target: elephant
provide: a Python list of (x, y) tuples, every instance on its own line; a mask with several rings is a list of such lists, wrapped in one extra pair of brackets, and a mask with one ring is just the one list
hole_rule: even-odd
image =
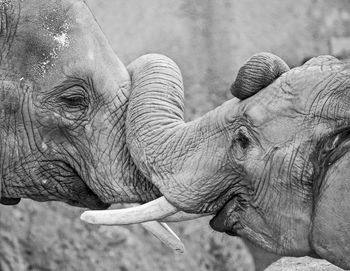
[(130, 77), (125, 67), (114, 53), (90, 11), (84, 1), (68, 0), (5, 0), (0, 2), (1, 84), (0, 116), (2, 121), (0, 129), (1, 137), (1, 173), (0, 192), (2, 204), (17, 204), (21, 198), (30, 198), (37, 201), (62, 201), (74, 206), (85, 207), (92, 209), (104, 209), (116, 202), (145, 202), (157, 198), (160, 194), (157, 188), (142, 175), (132, 160), (125, 141), (125, 126), (126, 110), (130, 88)]
[(157, 220), (165, 220), (179, 211), (202, 215), (215, 215), (210, 222), (212, 229), (232, 235), (238, 235), (270, 252), (287, 256), (308, 256), (325, 259), (341, 268), (350, 269), (350, 204), (348, 174), (350, 155), (349, 149), (350, 99), (347, 91), (350, 86), (350, 66), (331, 56), (321, 56), (313, 58), (300, 67), (290, 69), (282, 59), (269, 53), (262, 53), (253, 56), (240, 70), (231, 90), (234, 97), (200, 118), (186, 123), (183, 116), (184, 96), (181, 72), (175, 62), (165, 56), (154, 54), (141, 57), (128, 66), (132, 85), (126, 120), (126, 141), (133, 160), (144, 176), (158, 188), (163, 197), (138, 207), (119, 210), (89, 211), (83, 213), (81, 218), (89, 223), (115, 225)]
[[(0, 117), (2, 125), (0, 127), (0, 203), (6, 205), (14, 205), (20, 202), (21, 198), (29, 198), (36, 201), (61, 201), (73, 206), (94, 209), (107, 209), (113, 203), (145, 203), (159, 198), (161, 194), (156, 186), (145, 177), (133, 161), (126, 143), (126, 116), (131, 86), (131, 78), (126, 68), (113, 51), (84, 0), (1, 0), (0, 5)], [(142, 225), (170, 247), (183, 251), (183, 245), (172, 230), (164, 223), (150, 222)]]
[[(85, 2), (81, 0), (1, 0), (0, 5), (0, 87), (0, 119), (2, 120), (0, 128), (0, 203), (6, 205), (14, 205), (20, 202), (21, 198), (28, 198), (38, 201), (61, 201), (77, 207), (85, 207), (91, 209), (107, 209), (113, 203), (142, 203), (157, 199), (162, 195), (156, 186), (145, 177), (133, 161), (126, 143), (126, 116), (131, 86), (131, 78), (126, 68), (114, 52)], [(169, 246), (183, 251), (183, 244), (166, 224), (157, 222), (143, 223), (145, 228)]]

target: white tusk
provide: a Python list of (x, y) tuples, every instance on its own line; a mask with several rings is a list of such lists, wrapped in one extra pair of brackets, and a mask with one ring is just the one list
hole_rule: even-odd
[(180, 239), (176, 234), (166, 223), (162, 222), (159, 223), (173, 236), (180, 241), (181, 241)]
[(166, 199), (163, 195), (162, 197), (142, 205), (137, 206), (129, 208), (121, 209), (108, 210), (96, 211), (86, 211), (82, 214), (80, 218), (84, 221), (92, 224), (111, 225), (123, 225), (140, 223), (155, 220), (161, 220), (166, 217), (174, 214), (178, 212), (178, 209), (166, 200)]
[(161, 223), (157, 221), (148, 221), (150, 222), (145, 222), (141, 224), (145, 229), (149, 231), (157, 238), (162, 242), (168, 247), (178, 252), (183, 253), (185, 249), (184, 245), (180, 239), (166, 223)]
[(213, 215), (212, 213), (194, 214), (188, 213), (181, 211), (178, 212), (162, 219), (160, 220), (163, 222), (178, 222), (191, 220), (206, 216)]

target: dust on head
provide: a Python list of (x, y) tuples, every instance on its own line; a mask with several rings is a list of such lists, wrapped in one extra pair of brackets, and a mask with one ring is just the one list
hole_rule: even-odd
[(63, 50), (69, 47), (71, 42), (70, 32), (72, 20), (68, 15), (69, 6), (68, 8), (60, 1), (48, 1), (36, 10), (34, 7), (21, 13), (23, 13), (18, 26), (16, 39), (18, 40), (17, 47), (13, 51), (22, 52), (17, 54), (20, 64), (20, 71), (22, 76), (39, 77), (43, 77), (50, 69), (54, 67), (57, 59), (59, 59)]

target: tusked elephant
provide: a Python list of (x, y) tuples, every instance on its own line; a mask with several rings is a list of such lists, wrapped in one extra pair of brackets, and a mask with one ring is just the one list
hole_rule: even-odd
[(0, 187), (1, 202), (5, 204), (13, 204), (25, 197), (40, 201), (60, 200), (75, 206), (88, 207), (92, 209), (103, 209), (115, 202), (144, 202), (157, 198), (160, 194), (157, 188), (142, 175), (132, 160), (125, 142), (125, 124), (126, 110), (130, 88), (130, 77), (125, 67), (112, 50), (90, 11), (84, 1), (70, 0), (5, 0), (0, 2), (0, 45), (1, 89), (0, 93), (1, 177)]
[[(144, 176), (133, 161), (126, 143), (126, 120), (127, 108), (131, 87), (131, 79), (128, 71), (112, 50), (89, 9), (83, 0), (1, 0), (0, 5), (0, 175), (0, 204), (15, 205), (23, 198), (29, 198), (38, 201), (62, 201), (74, 206), (96, 209), (106, 209), (113, 203), (143, 203), (159, 198), (161, 194), (156, 186)], [(167, 245), (182, 251), (183, 245), (165, 223), (151, 222), (143, 225)], [(171, 219), (183, 219), (181, 214)]]
[[(159, 198), (161, 194), (156, 186), (144, 176), (133, 161), (126, 143), (126, 115), (131, 86), (131, 80), (128, 71), (112, 50), (90, 11), (83, 0), (1, 0), (0, 5), (0, 134), (0, 204), (12, 205), (17, 204), (21, 198), (29, 198), (38, 201), (62, 201), (74, 206), (85, 207), (92, 209), (106, 209), (113, 203), (143, 203)], [(165, 223), (154, 222), (143, 224), (149, 230), (168, 245), (181, 250), (183, 245)], [(183, 219), (178, 214), (173, 219)]]
[(140, 207), (119, 210), (89, 211), (82, 215), (82, 219), (91, 223), (112, 225), (134, 223), (152, 220), (166, 220), (167, 216), (180, 211), (197, 214), (216, 214), (211, 223), (213, 229), (233, 235), (239, 235), (266, 250), (280, 255), (321, 257), (340, 267), (350, 270), (350, 184), (349, 179), (350, 151), (350, 66), (330, 56), (321, 56), (310, 60), (302, 66), (290, 70), (280, 58), (268, 53), (263, 53), (254, 56), (241, 68), (231, 90), (235, 97), (198, 119), (185, 124), (183, 116), (183, 85), (180, 70), (172, 60), (160, 55), (148, 55), (140, 58), (128, 67), (132, 80), (132, 91), (129, 103), (126, 124), (127, 143), (134, 161), (143, 174), (159, 189), (163, 197)]

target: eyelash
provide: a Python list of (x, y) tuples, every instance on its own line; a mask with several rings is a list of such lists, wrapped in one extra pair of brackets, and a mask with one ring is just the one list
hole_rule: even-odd
[(64, 103), (68, 106), (73, 107), (77, 107), (84, 108), (88, 106), (85, 95), (80, 93), (67, 93), (69, 94), (65, 94), (59, 97), (60, 101)]

